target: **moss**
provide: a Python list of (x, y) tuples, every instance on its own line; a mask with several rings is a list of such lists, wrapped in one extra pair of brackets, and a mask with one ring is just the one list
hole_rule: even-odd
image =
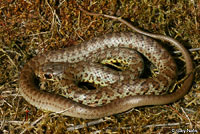
[[(132, 22), (136, 26), (152, 33), (158, 33), (171, 36), (176, 39), (188, 48), (198, 48), (200, 44), (200, 32), (199, 28), (200, 22), (200, 1), (184, 1), (180, 0), (176, 1), (162, 0), (132, 0), (128, 1), (124, 0), (107, 0), (103, 1), (97, 0), (89, 1), (76, 1), (72, 0), (64, 1), (41, 1), (19, 0), (17, 1), (10, 0), (4, 1), (0, 4), (0, 94), (0, 104), (1, 132), (19, 133), (23, 131), (27, 133), (87, 133), (91, 132), (110, 133), (170, 133), (172, 129), (198, 129), (200, 120), (199, 97), (199, 66), (200, 58), (198, 51), (192, 53), (196, 70), (194, 84), (190, 91), (184, 98), (177, 102), (169, 105), (136, 108), (132, 112), (107, 117), (101, 120), (94, 125), (88, 126), (85, 124), (92, 121), (74, 118), (53, 114), (47, 114), (43, 117), (44, 112), (35, 108), (26, 102), (18, 93), (18, 80), (21, 68), (29, 59), (37, 54), (42, 53), (49, 50), (53, 50), (79, 44), (79, 43), (99, 35), (112, 32), (129, 31), (130, 29), (126, 26), (118, 22), (102, 17), (89, 16), (81, 12), (78, 8), (77, 3), (87, 10), (94, 12), (103, 13), (121, 17)], [(84, 127), (77, 130), (68, 131), (71, 126), (81, 125)], [(41, 120), (34, 122), (42, 116)], [(26, 110), (29, 110), (28, 115)]]

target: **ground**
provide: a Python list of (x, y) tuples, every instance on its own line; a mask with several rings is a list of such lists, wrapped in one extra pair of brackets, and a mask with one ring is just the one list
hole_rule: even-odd
[[(141, 29), (153, 33), (167, 35), (177, 40), (181, 43), (188, 49), (200, 47), (200, 0), (194, 0), (185, 1), (179, 0), (175, 1), (163, 0), (129, 0), (131, 1), (119, 0), (91, 1), (87, 0), (83, 2), (78, 0), (60, 0), (52, 1), (45, 0), (41, 1), (37, 0), (20, 0), (16, 1), (12, 0), (0, 1), (0, 106), (0, 133), (85, 133), (173, 133), (173, 131), (184, 130), (196, 131), (200, 132), (200, 65), (200, 55), (198, 49), (190, 53), (193, 60), (195, 76), (191, 89), (185, 97), (175, 103), (159, 106), (152, 106), (136, 108), (129, 112), (107, 117), (97, 120), (87, 120), (69, 117), (58, 114), (48, 113), (38, 109), (26, 102), (19, 93), (19, 88), (18, 81), (21, 70), (26, 62), (36, 55), (46, 51), (55, 50), (68, 47), (72, 45), (77, 45), (84, 41), (103, 34), (108, 33), (124, 31), (132, 31), (128, 27), (121, 23), (107, 18), (90, 16), (80, 11), (78, 5), (91, 12), (102, 13), (122, 17)], [(184, 63), (177, 63), (179, 69), (179, 73), (183, 75), (184, 69)], [(182, 59), (181, 55), (177, 54), (173, 54), (179, 61)], [(173, 53), (173, 49), (170, 48), (170, 53)], [(164, 45), (170, 45), (165, 42)]]

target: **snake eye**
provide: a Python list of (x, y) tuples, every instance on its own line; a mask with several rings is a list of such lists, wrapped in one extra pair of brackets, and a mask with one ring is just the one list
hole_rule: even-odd
[(44, 78), (47, 79), (52, 79), (53, 77), (53, 75), (51, 74), (44, 74)]

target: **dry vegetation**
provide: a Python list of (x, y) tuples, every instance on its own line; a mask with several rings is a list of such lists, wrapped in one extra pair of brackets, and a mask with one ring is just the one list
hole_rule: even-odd
[[(59, 114), (47, 113), (37, 109), (26, 102), (18, 92), (19, 87), (18, 82), (20, 71), (25, 63), (31, 58), (37, 54), (50, 50), (54, 50), (67, 47), (71, 45), (76, 45), (95, 36), (111, 32), (126, 31), (131, 30), (124, 25), (118, 22), (108, 19), (100, 17), (89, 16), (81, 12), (78, 8), (77, 3), (88, 11), (108, 14), (116, 16), (120, 16), (132, 22), (132, 24), (144, 30), (154, 33), (158, 33), (171, 36), (179, 41), (188, 49), (200, 47), (200, 0), (190, 0), (186, 1), (178, 0), (172, 0), (170, 3), (169, 0), (132, 0), (128, 1), (124, 0), (107, 0), (103, 1), (97, 0), (90, 1), (60, 0), (52, 1), (54, 0), (6, 0), (8, 1), (0, 0), (0, 133), (14, 133), (12, 134), (23, 133), (83, 133), (171, 133), (172, 129), (180, 129), (185, 130), (187, 129), (200, 131), (200, 65), (200, 55), (199, 51), (191, 52), (192, 57), (194, 61), (195, 70), (195, 78), (190, 92), (182, 99), (175, 103), (167, 105), (136, 108), (129, 112), (108, 117), (98, 120), (86, 120), (63, 116)], [(178, 63), (181, 73), (183, 73), (184, 69), (183, 63)], [(181, 59), (181, 55), (174, 55), (176, 59)]]

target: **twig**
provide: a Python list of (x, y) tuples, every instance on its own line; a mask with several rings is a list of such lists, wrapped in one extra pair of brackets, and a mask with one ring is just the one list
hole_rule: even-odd
[(181, 106), (181, 109), (185, 115), (189, 122), (190, 127), (193, 128), (193, 126), (189, 117), (183, 108)]
[(47, 32), (41, 32), (33, 34), (27, 35), (30, 36), (34, 36), (43, 34), (47, 34), (51, 32), (49, 31), (45, 31)]
[(56, 15), (56, 10), (51, 7), (47, 0), (46, 1), (47, 4), (51, 10), (53, 16), (52, 20), (52, 24), (51, 29), (53, 29), (53, 25), (55, 24), (55, 20), (57, 20), (57, 24), (61, 27), (61, 22), (57, 14)]
[[(163, 127), (176, 126), (183, 124), (184, 123), (169, 123), (165, 124), (156, 124), (148, 125), (144, 126), (144, 128), (157, 127)], [(185, 125), (189, 125), (189, 123), (185, 123)]]
[(28, 0), (23, 0), (30, 4), (32, 5), (32, 3)]
[(67, 0), (63, 0), (63, 1), (59, 3), (58, 7), (59, 9), (61, 5), (62, 7), (62, 4)]
[[(21, 125), (25, 122), (23, 121), (10, 121), (4, 120), (0, 120), (0, 123), (4, 123), (4, 124), (8, 123), (11, 124), (9, 123), (17, 125)], [(29, 123), (29, 122), (28, 121), (28, 123)]]
[[(191, 52), (200, 51), (200, 48), (191, 48), (193, 49), (187, 49)], [(174, 53), (182, 53), (179, 51), (174, 51)]]
[(0, 52), (1, 51), (6, 55), (10, 62), (14, 65), (18, 72), (18, 69), (14, 62), (10, 57), (4, 50), (0, 48)]
[(72, 127), (68, 127), (67, 130), (70, 131), (76, 130), (79, 129), (86, 127), (87, 127), (98, 124), (106, 121), (104, 119), (100, 119), (98, 120), (92, 121), (82, 125), (77, 125)]
[(46, 114), (44, 115), (43, 115), (33, 122), (31, 123), (30, 127), (28, 127), (21, 132), (20, 134), (24, 134), (27, 130), (36, 124), (40, 121), (46, 116), (48, 115)]

